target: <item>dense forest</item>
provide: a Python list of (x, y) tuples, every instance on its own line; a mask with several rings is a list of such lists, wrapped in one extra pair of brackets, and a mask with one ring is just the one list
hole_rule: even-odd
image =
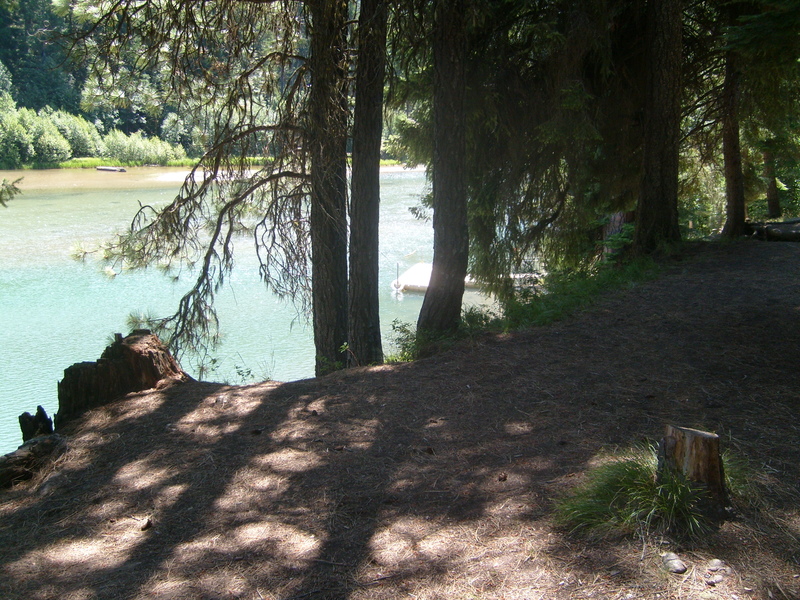
[(420, 333), (436, 336), (458, 329), (465, 274), (470, 273), (507, 305), (517, 298), (512, 274), (529, 271), (532, 258), (543, 258), (551, 270), (595, 264), (615, 246), (645, 255), (685, 239), (717, 233), (733, 238), (744, 234), (747, 220), (799, 214), (800, 9), (794, 1), (596, 0), (378, 0), (164, 1), (115, 2), (4, 0), (0, 9), (0, 166), (53, 165), (78, 156), (110, 156), (139, 165), (192, 157), (196, 165), (174, 202), (160, 211), (141, 210), (129, 234), (108, 244), (106, 257), (131, 267), (193, 265), (198, 277), (173, 316), (158, 322), (176, 348), (195, 351), (216, 337), (213, 295), (233, 266), (232, 239), (249, 234), (260, 256), (263, 281), (275, 292), (307, 303), (313, 316), (318, 374), (349, 364), (371, 364), (383, 360), (377, 314), (378, 172), (381, 157), (429, 167), (432, 194), (417, 211), (433, 214), (434, 270), (417, 325)]

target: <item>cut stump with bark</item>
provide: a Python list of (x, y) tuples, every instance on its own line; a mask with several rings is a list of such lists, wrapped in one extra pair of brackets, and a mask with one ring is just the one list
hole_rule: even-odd
[(712, 517), (721, 518), (725, 516), (728, 503), (723, 464), (720, 451), (720, 437), (716, 434), (690, 428), (667, 425), (665, 437), (660, 442), (659, 451), (658, 477), (661, 477), (665, 470), (671, 470), (678, 473), (707, 492), (706, 511)]
[(58, 384), (59, 408), (54, 420), (56, 430), (68, 420), (91, 408), (105, 404), (128, 393), (153, 388), (171, 381), (176, 382), (191, 381), (191, 377), (183, 371), (176, 360), (158, 338), (148, 330), (135, 330), (124, 339), (121, 334), (115, 334), (115, 342), (107, 347), (98, 361), (77, 363), (64, 370), (64, 377)]

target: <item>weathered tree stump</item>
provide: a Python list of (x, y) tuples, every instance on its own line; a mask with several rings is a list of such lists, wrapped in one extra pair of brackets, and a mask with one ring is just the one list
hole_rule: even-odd
[(28, 411), (23, 413), (19, 416), (19, 422), (22, 433), (22, 440), (25, 442), (37, 436), (49, 434), (53, 433), (53, 425), (52, 421), (48, 416), (44, 408), (40, 404), (37, 408), (35, 415), (31, 415)]
[(728, 503), (723, 464), (720, 451), (719, 435), (713, 433), (687, 428), (667, 425), (666, 434), (659, 444), (659, 463), (658, 468), (659, 478), (666, 469), (679, 473), (688, 480), (696, 484), (707, 492), (707, 506), (704, 507), (709, 516), (720, 518), (725, 516)]
[(183, 371), (177, 362), (160, 340), (148, 330), (136, 330), (124, 338), (117, 333), (114, 343), (106, 348), (98, 362), (76, 363), (64, 370), (64, 379), (58, 383), (59, 408), (55, 418), (56, 429), (67, 420), (90, 408), (102, 405), (126, 394), (156, 387), (165, 380), (178, 381), (188, 381), (192, 378)]

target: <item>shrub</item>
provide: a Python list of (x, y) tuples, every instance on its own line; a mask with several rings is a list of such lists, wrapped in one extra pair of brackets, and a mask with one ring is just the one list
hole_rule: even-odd
[(93, 157), (102, 155), (105, 150), (102, 139), (96, 127), (81, 117), (60, 110), (51, 113), (49, 117), (62, 135), (69, 142), (73, 157)]
[(7, 169), (17, 169), (22, 167), (24, 163), (29, 162), (34, 155), (34, 151), (31, 137), (19, 121), (16, 111), (0, 113), (0, 167)]
[(70, 158), (72, 154), (71, 148), (69, 143), (61, 134), (52, 122), (43, 118), (36, 128), (33, 133), (34, 163), (41, 165), (46, 165), (57, 164)]
[(147, 138), (138, 132), (128, 136), (117, 130), (113, 130), (102, 139), (107, 149), (104, 156), (129, 164), (144, 165), (150, 164), (165, 165), (170, 161), (185, 158), (185, 153), (180, 146), (174, 146), (157, 138)]
[(22, 157), (22, 163), (32, 163), (38, 165), (52, 165), (71, 158), (71, 149), (69, 143), (62, 135), (50, 119), (51, 109), (43, 109), (39, 115), (31, 109), (23, 108), (16, 111), (18, 122), (26, 133), (33, 151)]

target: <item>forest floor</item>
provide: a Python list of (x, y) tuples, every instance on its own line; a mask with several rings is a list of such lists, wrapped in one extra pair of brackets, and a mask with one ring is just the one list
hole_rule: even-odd
[[(800, 396), (797, 375), (800, 358), (800, 245), (749, 241), (738, 244), (694, 244), (666, 263), (659, 279), (605, 295), (590, 308), (556, 324), (517, 333), (479, 336), (438, 355), (412, 363), (350, 370), (315, 380), (240, 386), (192, 382), (130, 395), (66, 425), (70, 448), (46, 474), (0, 494), (0, 597), (9, 600), (145, 599), (351, 600), (443, 599), (800, 599)], [(590, 542), (554, 525), (553, 503), (585, 478), (587, 470), (609, 452), (661, 436), (667, 423), (719, 432), (724, 445), (750, 460), (761, 499), (738, 507), (734, 517), (699, 542), (682, 545), (668, 539), (617, 536)], [(664, 572), (660, 556), (669, 550), (677, 553), (689, 568), (682, 576)], [(728, 565), (724, 580), (710, 586), (707, 565), (714, 558)]]

